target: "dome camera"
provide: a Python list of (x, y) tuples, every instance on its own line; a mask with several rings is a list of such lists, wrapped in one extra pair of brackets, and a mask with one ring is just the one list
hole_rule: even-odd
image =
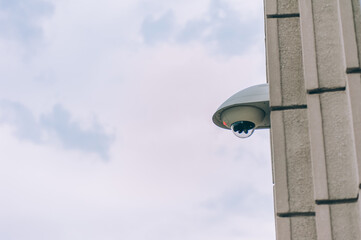
[(245, 121), (239, 121), (232, 124), (231, 127), (232, 132), (238, 137), (241, 138), (245, 138), (250, 137), (253, 133), (255, 129), (255, 125), (253, 122)]
[(242, 90), (232, 96), (221, 105), (213, 115), (213, 122), (218, 126), (222, 128), (229, 129), (238, 137), (242, 138), (246, 138), (252, 135), (255, 129), (270, 128), (269, 107), (269, 91), (268, 84), (260, 84)]

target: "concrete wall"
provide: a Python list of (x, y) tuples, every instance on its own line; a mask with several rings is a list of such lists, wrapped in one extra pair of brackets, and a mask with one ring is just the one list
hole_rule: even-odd
[(277, 239), (334, 240), (352, 240), (361, 239), (360, 210), (359, 190), (360, 186), (361, 160), (361, 27), (360, 1), (353, 0), (265, 0), (266, 51), (267, 61), (267, 80), (270, 86), (271, 128), (272, 153)]

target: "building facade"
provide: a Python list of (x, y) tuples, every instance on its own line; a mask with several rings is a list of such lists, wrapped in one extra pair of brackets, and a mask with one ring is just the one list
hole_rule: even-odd
[(359, 198), (361, 173), (361, 17), (359, 0), (265, 0), (266, 57), (267, 61), (267, 80), (270, 86), (271, 138), (277, 239), (332, 240), (354, 240), (361, 239), (361, 225), (360, 210), (361, 202)]

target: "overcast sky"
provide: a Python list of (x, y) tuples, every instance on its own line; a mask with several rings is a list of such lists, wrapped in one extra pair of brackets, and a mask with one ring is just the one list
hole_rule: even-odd
[(0, 240), (258, 240), (275, 240), (274, 225), (269, 130), (258, 130), (250, 139), (238, 139), (231, 132), (220, 129), (212, 123), (211, 117), (220, 104), (237, 91), (249, 86), (266, 82), (265, 65), (263, 11), (263, 1), (234, 0), (16, 0), (0, 0)]

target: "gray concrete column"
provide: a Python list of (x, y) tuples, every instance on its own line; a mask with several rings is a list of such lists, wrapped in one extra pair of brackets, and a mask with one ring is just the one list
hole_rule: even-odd
[[(350, 90), (347, 85), (349, 72), (355, 72), (359, 67), (357, 41), (355, 27), (355, 18), (354, 9), (360, 9), (360, 3), (349, 0), (303, 0), (298, 2), (300, 9), (302, 45), (307, 105), (313, 175), (317, 233), (319, 239), (343, 240), (348, 239), (360, 239), (360, 217), (358, 204), (359, 178), (357, 159), (357, 148), (355, 138), (354, 123), (352, 105), (350, 99)], [(358, 94), (360, 100), (361, 90)]]
[(360, 230), (360, 202), (359, 198), (361, 165), (361, 27), (360, 1), (353, 0), (265, 0), (265, 8), (267, 79), (270, 85), (271, 135), (277, 239), (287, 239), (352, 240), (361, 239)]
[(270, 87), (271, 127), (272, 155), (273, 165), (276, 229), (277, 239), (317, 239), (316, 234), (315, 213), (311, 159), (305, 85), (303, 69), (299, 10), (297, 1), (266, 0), (265, 7), (267, 77)]

